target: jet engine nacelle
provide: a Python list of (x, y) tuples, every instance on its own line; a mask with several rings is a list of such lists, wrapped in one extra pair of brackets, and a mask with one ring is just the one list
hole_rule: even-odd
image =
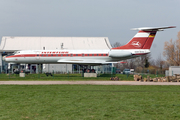
[(119, 57), (117, 58), (122, 57), (127, 57), (132, 56), (132, 53), (128, 51), (117, 50), (113, 50), (109, 52), (109, 57)]

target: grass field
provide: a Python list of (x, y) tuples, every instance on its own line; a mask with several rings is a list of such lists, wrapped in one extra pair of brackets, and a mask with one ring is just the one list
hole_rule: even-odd
[[(52, 76), (48, 76), (48, 77), (44, 74), (29, 74), (25, 76), (27, 77), (23, 78), (18, 76), (20, 75), (12, 74), (9, 75), (5, 74), (0, 74), (0, 81), (9, 80), (38, 80), (42, 81), (47, 80), (47, 81), (52, 80), (70, 80), (74, 81), (85, 80), (110, 80), (110, 77), (114, 77), (116, 76), (120, 78), (122, 80), (130, 81), (134, 80), (133, 77), (133, 75), (117, 74), (113, 75), (109, 74), (102, 74), (96, 78), (85, 78), (80, 75), (82, 74), (55, 74)], [(150, 74), (149, 76), (153, 78), (157, 76), (156, 75)], [(143, 75), (143, 77), (147, 77), (147, 75)], [(158, 76), (162, 76), (164, 75), (160, 75)]]
[(108, 119), (115, 120), (126, 119), (133, 120), (131, 119), (153, 120), (176, 120), (180, 119), (180, 86), (123, 86), (83, 85), (24, 85), (0, 85), (0, 119), (3, 120), (9, 119), (16, 120), (24, 120), (28, 119), (43, 120), (52, 120), (57, 119), (68, 120), (93, 119), (104, 120)]

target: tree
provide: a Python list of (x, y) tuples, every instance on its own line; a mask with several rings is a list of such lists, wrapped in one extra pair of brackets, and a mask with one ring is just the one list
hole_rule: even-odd
[(170, 66), (171, 65), (176, 66), (180, 66), (180, 33), (179, 31), (177, 37), (179, 38), (177, 40), (173, 42), (172, 39), (168, 42), (165, 42), (164, 45), (164, 50), (163, 54)]
[(144, 64), (145, 68), (147, 68), (149, 67), (149, 64), (148, 59), (145, 59), (145, 66)]
[(123, 46), (119, 43), (121, 42), (116, 42), (110, 46), (115, 47)]
[(165, 63), (161, 57), (161, 53), (156, 60), (156, 66), (160, 68), (161, 70), (163, 67), (163, 66)]

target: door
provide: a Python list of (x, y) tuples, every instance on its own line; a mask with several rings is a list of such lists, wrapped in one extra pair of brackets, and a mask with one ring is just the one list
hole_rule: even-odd
[(40, 52), (36, 52), (35, 56), (36, 60), (39, 60), (40, 58)]

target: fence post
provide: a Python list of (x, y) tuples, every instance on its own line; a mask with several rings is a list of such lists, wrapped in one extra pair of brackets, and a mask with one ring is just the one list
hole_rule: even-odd
[(69, 71), (67, 71), (68, 73), (68, 80), (69, 78)]
[(9, 80), (10, 78), (10, 69), (9, 71)]
[(53, 80), (54, 78), (54, 69), (53, 71)]
[(129, 74), (128, 72), (127, 74), (127, 78), (128, 78)]
[(158, 70), (156, 70), (156, 75), (158, 78)]

